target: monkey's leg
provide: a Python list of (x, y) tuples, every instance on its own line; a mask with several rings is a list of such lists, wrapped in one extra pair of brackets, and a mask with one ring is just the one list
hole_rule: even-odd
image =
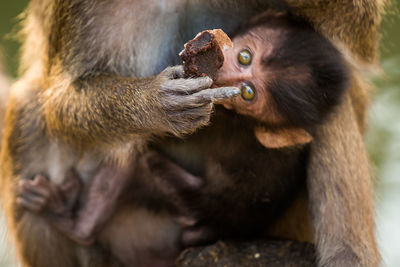
[(84, 205), (78, 210), (75, 224), (73, 229), (70, 229), (71, 233), (71, 237), (79, 242), (90, 242), (96, 234), (114, 213), (119, 199), (123, 191), (131, 179), (134, 178), (133, 173), (133, 168), (134, 162), (131, 166), (119, 167), (105, 167), (100, 169), (93, 179), (88, 191), (83, 197), (82, 202)]

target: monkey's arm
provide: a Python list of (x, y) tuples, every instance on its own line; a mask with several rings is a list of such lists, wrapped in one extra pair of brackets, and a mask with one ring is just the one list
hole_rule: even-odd
[(320, 266), (379, 266), (379, 255), (374, 236), (373, 202), (372, 197), (371, 178), (369, 174), (367, 153), (364, 146), (363, 140), (358, 128), (353, 108), (348, 94), (346, 94), (343, 102), (340, 107), (333, 115), (332, 120), (319, 126), (315, 132), (314, 139), (311, 145), (310, 158), (308, 170), (308, 188), (318, 255)]
[(378, 52), (377, 54), (379, 35), (379, 31), (381, 20), (381, 16), (384, 12), (385, 4), (390, 1), (370, 0), (354, 0), (336, 1), (314, 0), (285, 0), (295, 13), (304, 17), (314, 25), (315, 29), (328, 38), (332, 40), (340, 42), (349, 49), (357, 58), (369, 63), (375, 63), (378, 59)]
[(168, 68), (156, 77), (137, 79), (108, 74), (93, 74), (71, 81), (62, 78), (60, 84), (54, 84), (42, 94), (42, 103), (48, 129), (52, 133), (79, 147), (94, 145), (98, 146), (104, 143), (112, 144), (116, 141), (127, 141), (127, 138), (134, 136), (147, 136), (151, 134), (164, 134), (169, 133), (177, 136), (191, 132), (208, 123), (211, 112), (213, 100), (230, 97), (238, 93), (238, 89), (228, 88), (206, 89), (211, 86), (212, 80), (207, 77), (195, 79), (182, 79), (182, 67)]

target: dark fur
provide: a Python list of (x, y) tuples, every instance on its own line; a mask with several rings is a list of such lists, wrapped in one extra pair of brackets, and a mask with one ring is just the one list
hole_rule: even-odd
[[(349, 71), (339, 52), (328, 40), (317, 34), (310, 27), (293, 24), (291, 20), (289, 23), (289, 33), (279, 49), (273, 52), (272, 58), (264, 58), (263, 61), (265, 68), (269, 68), (279, 73), (277, 77), (270, 81), (267, 85), (281, 112), (287, 116), (293, 124), (301, 126), (317, 124), (322, 122), (333, 108), (340, 103), (343, 94), (349, 85)], [(306, 82), (296, 81), (298, 73), (291, 73), (291, 69), (296, 69), (296, 67), (307, 69), (305, 75), (309, 74), (312, 79), (305, 79)]]
[(201, 219), (199, 223), (202, 226), (211, 227), (216, 238), (233, 237), (258, 237), (274, 220), (295, 196), (297, 190), (305, 181), (305, 170), (308, 148), (296, 147), (284, 149), (268, 149), (261, 145), (254, 135), (254, 128), (257, 122), (222, 108), (217, 108), (211, 122), (211, 126), (201, 130), (183, 141), (172, 139), (162, 141), (163, 152), (191, 172), (200, 175), (205, 181), (204, 187), (198, 193), (187, 196), (187, 201), (195, 212), (199, 212)]

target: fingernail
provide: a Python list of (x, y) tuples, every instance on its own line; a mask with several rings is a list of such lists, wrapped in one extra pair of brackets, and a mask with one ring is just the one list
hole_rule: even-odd
[(228, 88), (226, 92), (225, 93), (226, 96), (230, 97), (239, 95), (241, 93), (240, 89), (233, 87), (232, 88)]
[(234, 90), (230, 91), (230, 95), (235, 96), (241, 94), (241, 90), (238, 88), (234, 88), (232, 89)]

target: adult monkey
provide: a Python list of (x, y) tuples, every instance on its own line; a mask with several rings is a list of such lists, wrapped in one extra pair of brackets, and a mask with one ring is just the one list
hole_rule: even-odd
[[(125, 116), (115, 117), (112, 112), (116, 109), (102, 109), (100, 116), (95, 109), (93, 113), (86, 113), (87, 106), (74, 102), (74, 116), (70, 116), (70, 107), (65, 88), (81, 81), (86, 90), (71, 88), (79, 101), (94, 93), (100, 103), (109, 92), (106, 85), (117, 85), (123, 82), (113, 75), (119, 74), (129, 77), (144, 77), (156, 74), (166, 67), (178, 63), (177, 53), (182, 43), (204, 28), (220, 27), (229, 32), (239, 23), (268, 7), (290, 8), (309, 19), (311, 23), (327, 37), (350, 49), (354, 58), (371, 64), (376, 53), (376, 28), (380, 19), (380, 3), (373, 1), (350, 1), (338, 4), (321, 1), (289, 1), (287, 6), (276, 1), (211, 1), (207, 2), (178, 0), (169, 2), (120, 0), (109, 3), (105, 1), (35, 1), (31, 2), (26, 25), (27, 39), (22, 61), (26, 64), (26, 74), (19, 84), (20, 87), (31, 87), (32, 97), (39, 95), (44, 102), (44, 120), (51, 133), (63, 137), (78, 146), (113, 144), (115, 136), (122, 136), (128, 130), (120, 125), (109, 132), (116, 119), (122, 119), (126, 127), (131, 127)], [(378, 265), (379, 258), (373, 234), (372, 204), (366, 154), (353, 108), (357, 111), (358, 119), (363, 128), (364, 100), (357, 101), (364, 91), (359, 84), (359, 79), (354, 77), (351, 103), (348, 96), (334, 118), (317, 132), (311, 150), (308, 185), (311, 199), (315, 231), (320, 254), (320, 264), (372, 266)], [(6, 131), (6, 147), (2, 153), (4, 178), (2, 186), (6, 209), (17, 243), (20, 257), (27, 266), (90, 266), (90, 251), (73, 245), (43, 225), (41, 221), (24, 213), (15, 206), (15, 183), (25, 162), (21, 160), (21, 142), (30, 136), (11, 128)], [(148, 96), (150, 100), (141, 105), (141, 121), (134, 130), (138, 133), (157, 132), (154, 121), (146, 120), (148, 114), (153, 114), (160, 100)], [(41, 239), (55, 245), (49, 246), (44, 254), (40, 248), (35, 250), (36, 244)], [(23, 112), (29, 107), (29, 103), (12, 103), (15, 108), (23, 104), (16, 112)], [(59, 86), (50, 96), (39, 91), (55, 85)], [(151, 79), (123, 80), (129, 82), (151, 81)], [(94, 76), (92, 72), (107, 72), (105, 76)], [(16, 113), (9, 112), (8, 116), (11, 121)], [(137, 96), (141, 92), (132, 91), (134, 100)], [(345, 240), (350, 240), (355, 247), (348, 245)], [(101, 91), (96, 86), (104, 85)], [(19, 95), (14, 102), (24, 97)], [(335, 16), (329, 16), (329, 12), (334, 12)], [(361, 208), (351, 210), (352, 206)], [(346, 23), (342, 23), (344, 16)]]

